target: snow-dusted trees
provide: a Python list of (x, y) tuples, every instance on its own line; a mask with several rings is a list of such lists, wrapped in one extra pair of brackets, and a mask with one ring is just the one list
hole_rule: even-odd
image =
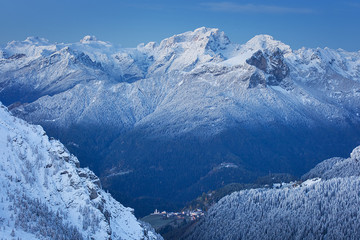
[(37, 199), (36, 200), (28, 198), (26, 195), (11, 195), (10, 200), (13, 200), (13, 205), (10, 205), (12, 209), (16, 210), (17, 213), (15, 219), (15, 227), (23, 230), (26, 232), (32, 233), (42, 239), (68, 239), (81, 240), (84, 238), (77, 229), (71, 225), (66, 222), (67, 216), (64, 212), (60, 211), (54, 212), (49, 209), (48, 206)]
[(209, 210), (207, 214), (187, 237), (187, 239), (311, 239), (357, 239), (360, 235), (360, 219), (359, 215), (360, 191), (360, 171), (356, 171), (360, 168), (356, 153), (360, 153), (360, 146), (353, 151), (351, 158), (345, 159), (335, 158), (327, 160), (317, 166), (304, 177), (309, 177), (321, 176), (326, 180), (316, 179), (308, 180), (299, 185), (289, 185), (276, 189), (254, 189), (236, 192), (223, 198)]
[(101, 189), (100, 181), (96, 175), (88, 169), (80, 168), (78, 159), (69, 153), (67, 149), (58, 141), (49, 139), (41, 127), (30, 125), (21, 120), (15, 120), (0, 103), (0, 136), (4, 136), (0, 141), (0, 236), (6, 239), (57, 239), (61, 240), (102, 239), (162, 239), (151, 230), (145, 235), (143, 227), (136, 219), (131, 210), (123, 206)]

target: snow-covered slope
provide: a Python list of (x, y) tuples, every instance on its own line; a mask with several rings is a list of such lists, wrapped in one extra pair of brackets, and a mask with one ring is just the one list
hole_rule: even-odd
[(326, 160), (322, 162), (317, 165), (302, 177), (302, 179), (318, 178), (325, 179), (329, 179), (337, 177), (341, 177), (360, 176), (360, 163), (359, 165), (360, 158), (360, 146), (355, 148), (350, 155), (350, 158), (345, 158), (347, 159), (337, 157)]
[(184, 239), (285, 239), (356, 239), (360, 237), (359, 205), (360, 197), (359, 146), (352, 153), (350, 158), (344, 159), (339, 158), (327, 160), (321, 163), (306, 175), (310, 177), (317, 176), (325, 177), (325, 179), (319, 178), (309, 179), (301, 183), (282, 184), (284, 186), (271, 189), (254, 189), (236, 192), (223, 198), (207, 212), (206, 216), (197, 225)]
[[(210, 173), (223, 162), (229, 162), (239, 166), (236, 174), (224, 171), (229, 181), (251, 181), (252, 177), (276, 171), (302, 175), (321, 160), (334, 155), (341, 156), (360, 143), (360, 52), (348, 52), (341, 50), (304, 48), (296, 50), (268, 35), (258, 35), (244, 44), (232, 43), (220, 29), (202, 28), (172, 36), (158, 43), (153, 42), (125, 49), (113, 44), (98, 40), (93, 36), (86, 36), (77, 43), (51, 43), (47, 40), (32, 37), (22, 41), (11, 42), (0, 50), (0, 100), (7, 105), (13, 114), (32, 123), (41, 124), (51, 136), (58, 138), (73, 152), (77, 155), (84, 166), (88, 166), (100, 176), (107, 188), (130, 196), (126, 199), (166, 196), (177, 199), (184, 196), (183, 191), (212, 176), (220, 186), (224, 181)], [(197, 186), (207, 192), (208, 187)]]
[(137, 221), (130, 208), (125, 207), (111, 197), (111, 195), (102, 190), (99, 178), (91, 170), (84, 168), (79, 168), (79, 162), (60, 142), (49, 138), (40, 126), (30, 125), (24, 121), (12, 116), (0, 102), (0, 182), (1, 186), (0, 191), (0, 236), (10, 239), (14, 237), (24, 239), (152, 239), (163, 239), (153, 232), (147, 225)]

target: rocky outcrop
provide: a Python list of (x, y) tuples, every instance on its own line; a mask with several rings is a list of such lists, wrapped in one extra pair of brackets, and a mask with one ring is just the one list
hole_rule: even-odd
[(284, 78), (288, 77), (290, 70), (284, 59), (282, 52), (279, 48), (275, 48), (277, 49), (273, 52), (259, 50), (253, 54), (250, 58), (246, 60), (247, 63), (253, 66), (262, 71), (266, 74), (266, 81), (260, 80), (258, 73), (254, 73), (250, 79), (249, 88), (255, 87), (259, 84), (265, 84), (275, 86), (280, 84)]

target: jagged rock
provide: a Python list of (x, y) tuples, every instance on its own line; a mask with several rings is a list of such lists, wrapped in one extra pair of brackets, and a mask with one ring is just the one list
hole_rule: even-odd
[(12, 60), (16, 60), (27, 56), (24, 54), (15, 54), (11, 56), (6, 59)]
[(284, 57), (280, 49), (277, 48), (275, 52), (269, 56), (270, 64), (271, 67), (270, 68), (269, 73), (274, 75), (276, 80), (277, 80), (277, 83), (281, 82), (283, 79), (289, 75), (290, 69), (286, 63), (285, 62)]
[(253, 54), (252, 57), (246, 60), (247, 63), (254, 66), (263, 71), (266, 72), (268, 71), (268, 66), (267, 59), (266, 59), (262, 50), (259, 50)]
[(249, 80), (249, 83), (248, 88), (253, 88), (259, 85), (264, 85), (264, 86), (266, 85), (266, 81), (265, 77), (261, 74), (257, 72), (253, 73), (255, 74), (252, 74)]
[(98, 193), (97, 193), (96, 189), (92, 188), (88, 189), (90, 190), (90, 200), (92, 200), (98, 197)]
[[(247, 63), (254, 66), (269, 75), (266, 80), (266, 84), (271, 85), (279, 85), (282, 80), (289, 75), (290, 70), (288, 66), (285, 62), (283, 55), (280, 49), (276, 48), (275, 52), (265, 53), (261, 50), (259, 50), (252, 55), (252, 57), (246, 60)], [(250, 85), (254, 88), (254, 80)], [(259, 84), (260, 84), (260, 81), (255, 81)]]

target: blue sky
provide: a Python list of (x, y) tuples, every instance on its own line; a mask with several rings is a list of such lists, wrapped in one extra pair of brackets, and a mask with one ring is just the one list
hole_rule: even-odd
[(266, 0), (240, 1), (156, 0), (35, 0), (0, 0), (0, 44), (3, 45), (12, 40), (22, 40), (29, 36), (37, 36), (46, 38), (53, 42), (76, 42), (85, 35), (94, 35), (99, 39), (110, 42), (120, 44), (124, 47), (134, 47), (142, 42), (159, 41), (172, 35), (195, 29), (202, 26), (219, 28), (227, 34), (232, 42), (244, 43), (257, 34), (269, 34), (296, 49), (303, 46), (310, 47), (320, 47), (341, 48), (351, 51), (360, 51), (360, 0), (343, 0)]

